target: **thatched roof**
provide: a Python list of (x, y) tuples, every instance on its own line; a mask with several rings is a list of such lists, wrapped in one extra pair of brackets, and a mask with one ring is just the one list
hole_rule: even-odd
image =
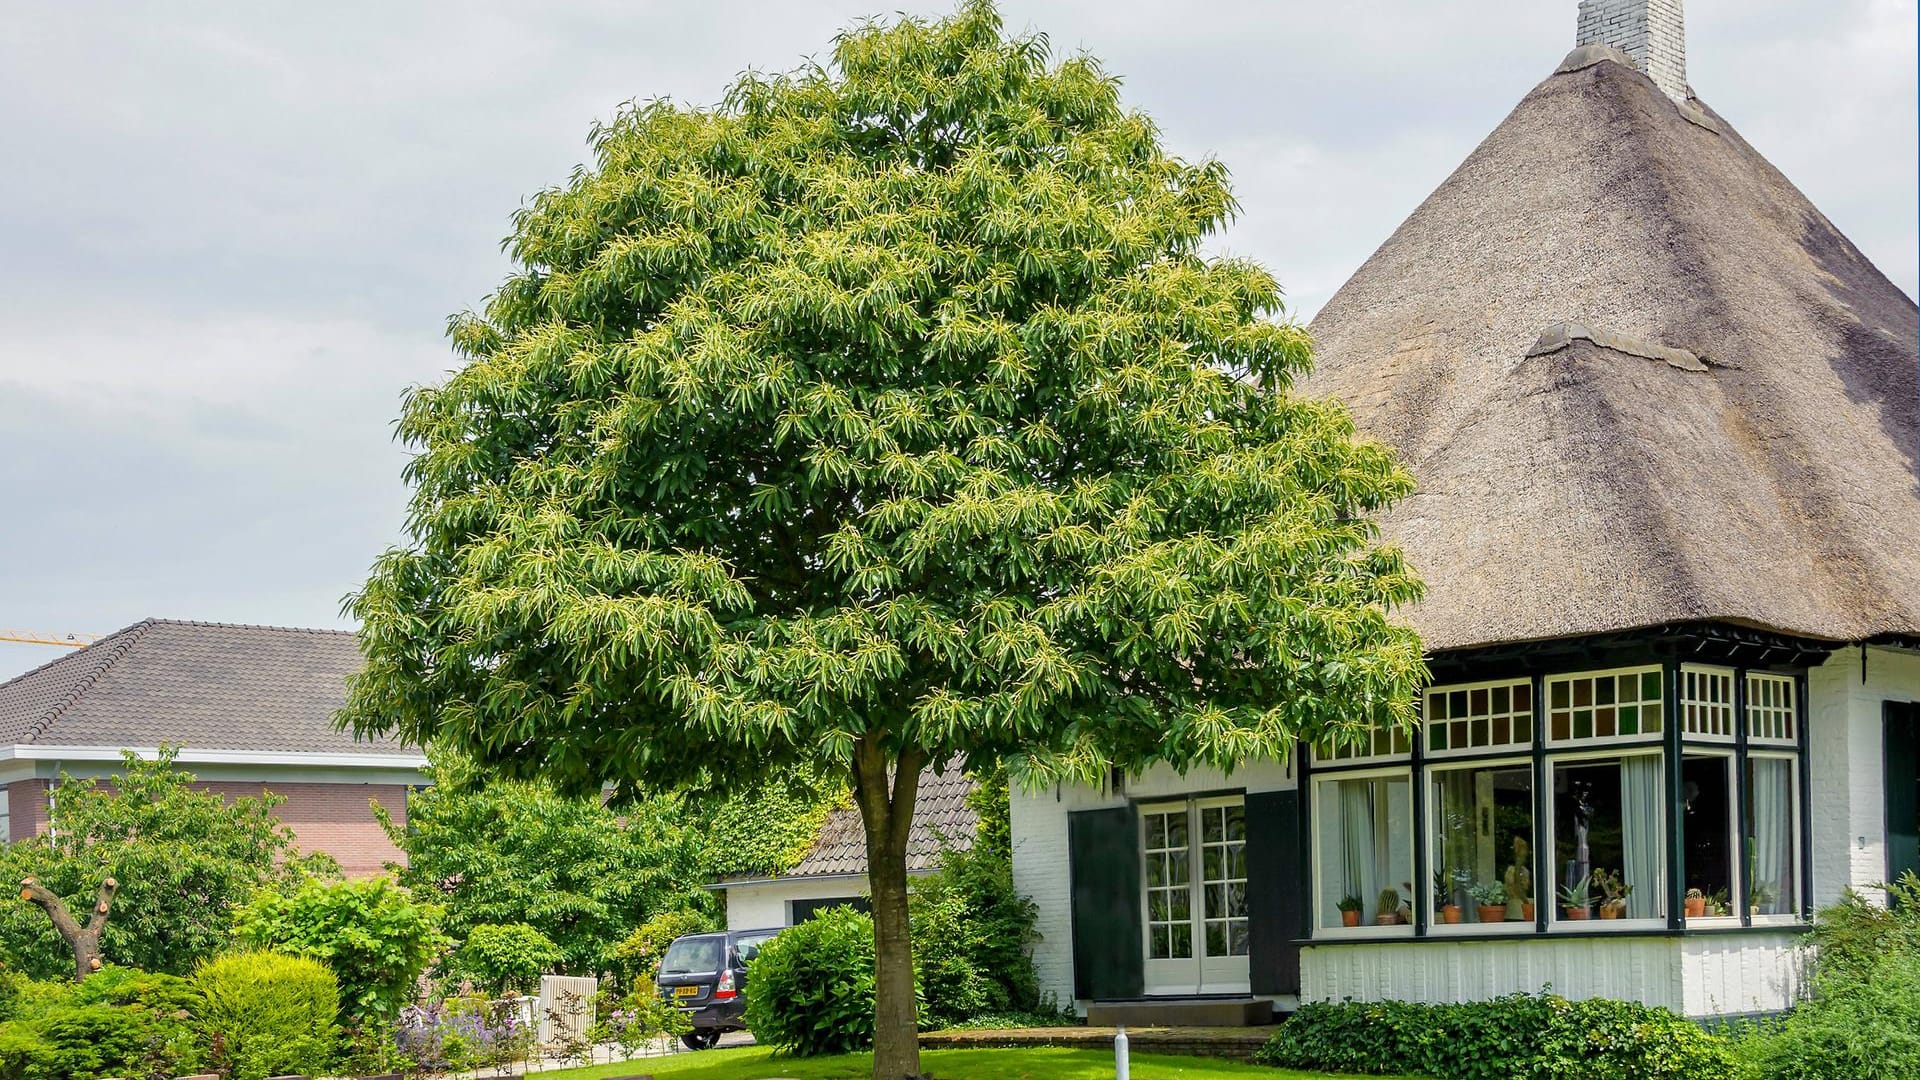
[(1920, 364), (1916, 307), (1728, 124), (1697, 101), (1676, 105), (1613, 49), (1586, 47), (1539, 85), (1331, 300), (1311, 326), (1321, 358), (1304, 388), (1348, 400), (1363, 431), (1398, 448), (1420, 489), (1385, 518), (1385, 532), (1404, 546), (1430, 591), (1409, 616), (1434, 651), (1715, 619), (1837, 641), (1920, 632)]

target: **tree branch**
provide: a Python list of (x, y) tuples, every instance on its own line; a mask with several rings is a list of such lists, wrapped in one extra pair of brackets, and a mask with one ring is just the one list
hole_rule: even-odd
[(82, 927), (74, 918), (61, 898), (31, 875), (22, 880), (20, 898), (38, 906), (49, 918), (57, 932), (73, 952), (76, 966), (76, 979), (83, 979), (103, 965), (98, 944), (101, 933), (109, 919), (113, 900), (117, 892), (117, 880), (110, 876), (105, 878), (99, 886), (86, 925)]

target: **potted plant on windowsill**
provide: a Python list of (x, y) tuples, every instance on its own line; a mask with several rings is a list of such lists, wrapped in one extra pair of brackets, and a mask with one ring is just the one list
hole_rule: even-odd
[(1447, 868), (1442, 868), (1434, 873), (1434, 908), (1442, 922), (1446, 924), (1459, 924), (1462, 920), (1462, 909), (1455, 899), (1456, 882), (1454, 872)]
[(1382, 889), (1377, 899), (1375, 920), (1376, 925), (1398, 925), (1401, 921), (1400, 909), (1401, 905), (1401, 897), (1398, 890), (1391, 887)]
[(1592, 900), (1589, 875), (1561, 888), (1558, 892), (1562, 907), (1562, 917), (1573, 922), (1590, 919)]
[(1771, 881), (1754, 881), (1750, 906), (1750, 915), (1757, 916), (1764, 914), (1774, 914), (1773, 906), (1778, 902), (1779, 894), (1777, 884)]
[(1714, 892), (1706, 897), (1705, 914), (1709, 917), (1727, 917), (1730, 913), (1730, 908), (1727, 890), (1721, 889)]
[(1598, 910), (1602, 919), (1619, 919), (1625, 915), (1627, 905), (1625, 900), (1632, 891), (1632, 886), (1626, 883), (1620, 871), (1610, 871), (1601, 870), (1594, 875), (1594, 884), (1602, 891), (1603, 899)]
[(1684, 896), (1683, 907), (1685, 916), (1689, 918), (1701, 917), (1706, 914), (1707, 900), (1706, 894), (1700, 888), (1689, 888)]
[(1359, 896), (1348, 895), (1343, 897), (1337, 902), (1336, 906), (1341, 915), (1342, 925), (1348, 927), (1358, 927), (1361, 914), (1364, 908), (1364, 903)]
[(1477, 906), (1477, 920), (1481, 923), (1497, 923), (1505, 921), (1507, 892), (1503, 882), (1482, 882), (1473, 886), (1469, 891)]

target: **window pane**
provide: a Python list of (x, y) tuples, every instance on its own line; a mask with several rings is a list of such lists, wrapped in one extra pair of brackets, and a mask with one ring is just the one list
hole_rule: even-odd
[(1320, 926), (1341, 927), (1340, 902), (1347, 897), (1359, 906), (1359, 925), (1396, 925), (1406, 920), (1407, 907), (1412, 901), (1412, 852), (1410, 782), (1407, 775), (1317, 781), (1314, 816), (1320, 863), (1317, 872), (1316, 917)]
[[(1534, 901), (1532, 852), (1534, 840), (1532, 772), (1529, 765), (1513, 764), (1490, 767), (1434, 771), (1430, 778), (1432, 793), (1432, 903), (1436, 924), (1490, 922), (1532, 923), (1528, 909)], [(1488, 919), (1481, 919), (1481, 907), (1488, 907)]]
[(1756, 756), (1750, 759), (1747, 790), (1752, 828), (1752, 896), (1749, 903), (1755, 915), (1798, 914), (1799, 885), (1796, 871), (1797, 853), (1794, 837), (1797, 795), (1791, 760)]
[(1688, 890), (1688, 917), (1723, 917), (1735, 913), (1734, 846), (1731, 822), (1731, 758), (1699, 755), (1682, 759), (1682, 807), (1684, 850), (1684, 884)]
[(1659, 754), (1557, 764), (1553, 766), (1555, 900), (1557, 915), (1562, 921), (1595, 918), (1658, 918), (1664, 913), (1662, 878), (1665, 848), (1663, 771)]

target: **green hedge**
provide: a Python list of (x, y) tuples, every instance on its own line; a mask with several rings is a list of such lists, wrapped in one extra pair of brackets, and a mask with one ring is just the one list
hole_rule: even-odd
[(1308, 1004), (1286, 1021), (1255, 1057), (1265, 1065), (1364, 1074), (1415, 1074), (1459, 1080), (1713, 1080), (1733, 1075), (1730, 1044), (1671, 1011), (1601, 998), (1576, 1002), (1550, 995), (1514, 995), (1485, 1002), (1451, 1005), (1423, 1005), (1400, 1002)]

